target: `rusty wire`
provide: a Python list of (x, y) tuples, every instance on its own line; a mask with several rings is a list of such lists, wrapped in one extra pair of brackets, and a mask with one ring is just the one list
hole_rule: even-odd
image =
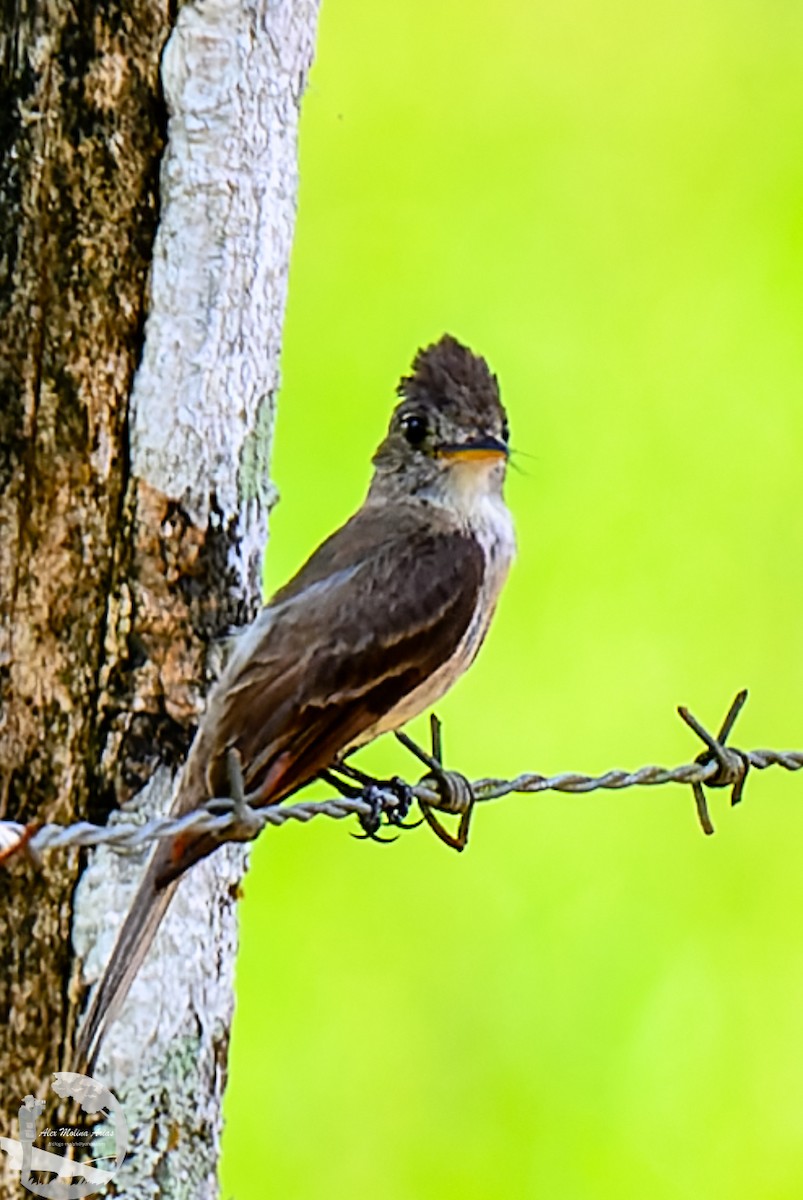
[[(741, 800), (748, 771), (777, 766), (792, 772), (803, 768), (803, 751), (777, 751), (763, 748), (745, 752), (727, 745), (727, 740), (748, 694), (745, 690), (736, 696), (717, 736), (713, 736), (682, 706), (677, 712), (703, 741), (707, 748), (692, 761), (672, 768), (648, 765), (634, 771), (615, 769), (593, 776), (569, 771), (553, 775), (522, 774), (512, 779), (485, 778), (469, 783), (458, 773), (440, 767), (440, 724), (433, 718), (433, 756), (415, 747), (414, 752), (432, 767), (425, 779), (408, 789), (410, 795), (425, 806), (452, 813), (463, 813), (474, 804), (514, 794), (531, 794), (551, 791), (578, 793), (677, 783), (691, 785), (698, 818), (706, 835), (714, 832), (708, 811), (704, 788), (730, 787), (732, 805)], [(339, 819), (355, 815), (362, 820), (377, 817), (397, 826), (396, 813), (404, 805), (398, 789), (379, 781), (366, 786), (360, 794), (322, 801), (307, 801), (256, 808), (247, 807), (244, 832), (243, 811), (225, 800), (226, 813), (212, 811), (219, 801), (180, 816), (157, 816), (138, 824), (122, 820), (104, 827), (82, 821), (66, 826), (51, 824), (40, 825), (0, 821), (0, 864), (23, 849), (35, 860), (46, 850), (107, 845), (126, 852), (145, 848), (157, 840), (188, 832), (215, 834), (220, 841), (253, 839), (266, 825), (279, 826), (289, 821), (306, 822), (321, 815)], [(403, 733), (399, 738), (410, 750), (415, 746)]]

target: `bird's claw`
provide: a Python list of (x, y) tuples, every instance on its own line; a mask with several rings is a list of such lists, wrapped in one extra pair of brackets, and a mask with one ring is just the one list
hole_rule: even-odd
[[(359, 821), (364, 833), (351, 835), (360, 840), (368, 839), (385, 843), (397, 841), (399, 836), (381, 837), (378, 832), (382, 825), (384, 816), (386, 824), (400, 829), (413, 828), (415, 824), (405, 824), (404, 819), (412, 804), (414, 797), (411, 787), (399, 777), (394, 777), (388, 780), (371, 782), (364, 789), (360, 797), (370, 805), (370, 812), (359, 815)], [(387, 796), (389, 791), (397, 800), (396, 806), (388, 807)]]
[(421, 819), (410, 822), (404, 822), (400, 820), (394, 821), (393, 823), (396, 828), (407, 830), (411, 830), (420, 827), (424, 822), (423, 816)]
[[(396, 841), (398, 837), (382, 837), (377, 834), (383, 823), (398, 829), (416, 828), (421, 822), (406, 823), (404, 819), (408, 814), (415, 798), (412, 788), (398, 776), (387, 779), (376, 779), (350, 765), (340, 762), (336, 768), (331, 768), (321, 773), (321, 777), (334, 786), (341, 794), (353, 799), (359, 799), (370, 805), (370, 811), (357, 816), (363, 832), (350, 835), (360, 840), (367, 839), (385, 843)], [(389, 796), (395, 799), (395, 804), (388, 802)], [(348, 782), (342, 776), (353, 782)]]
[[(356, 840), (372, 840), (381, 843), (391, 843), (397, 841), (399, 836), (387, 837), (382, 837), (375, 831), (357, 834), (350, 831), (350, 835)], [(363, 819), (360, 818), (361, 824)]]
[(415, 799), (412, 787), (405, 781), (398, 776), (394, 776), (385, 782), (383, 786), (394, 794), (397, 800), (396, 806), (387, 810), (386, 817), (388, 823), (399, 828), (415, 828), (420, 822), (405, 824), (404, 819), (409, 813)]
[[(342, 760), (336, 766), (321, 773), (321, 777), (336, 787), (341, 794), (364, 801), (370, 806), (369, 811), (358, 815), (362, 833), (350, 835), (360, 840), (394, 842), (398, 837), (381, 837), (378, 832), (384, 824), (400, 830), (416, 828), (425, 821), (445, 844), (460, 851), (465, 847), (475, 798), (469, 781), (461, 774), (442, 767), (441, 725), (434, 713), (431, 719), (432, 741), (431, 753), (424, 751), (404, 733), (396, 732), (396, 738), (430, 769), (421, 782), (438, 795), (439, 801), (436, 806), (418, 798), (423, 820), (409, 822), (405, 820), (416, 797), (413, 788), (398, 776), (385, 780), (375, 779)], [(433, 813), (434, 808), (461, 815), (457, 833), (451, 834)], [(395, 799), (395, 805), (388, 802), (388, 793)]]

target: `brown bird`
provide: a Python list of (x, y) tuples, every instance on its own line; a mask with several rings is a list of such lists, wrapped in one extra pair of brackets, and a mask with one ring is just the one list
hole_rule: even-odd
[[(317, 549), (292, 580), (276, 593), (237, 641), (228, 663), (212, 691), (170, 810), (179, 815), (231, 793), (229, 751), (236, 750), (251, 805), (275, 804), (339, 762), (344, 754), (386, 732), (395, 730), (439, 699), (472, 662), (483, 640), (515, 551), (513, 525), (502, 495), (508, 451), (508, 425), (496, 381), (484, 360), (448, 335), (417, 354), (411, 375), (402, 378), (388, 432), (373, 458), (374, 473), (366, 499), (356, 514)], [(80, 1064), (93, 1062), (102, 1039), (120, 1007), (156, 933), (182, 873), (221, 844), (213, 835), (189, 832), (156, 847), (80, 1031), (77, 1053)]]

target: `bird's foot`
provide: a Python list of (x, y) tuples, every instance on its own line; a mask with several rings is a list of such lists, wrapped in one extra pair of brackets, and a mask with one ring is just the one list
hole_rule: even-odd
[[(395, 841), (397, 837), (381, 837), (378, 830), (385, 824), (400, 829), (416, 828), (421, 822), (404, 822), (415, 798), (412, 788), (397, 775), (388, 779), (374, 778), (352, 766), (342, 763), (322, 773), (322, 777), (331, 784), (343, 795), (366, 802), (371, 810), (358, 816), (363, 833), (351, 835), (358, 839), (367, 839), (387, 843)], [(340, 776), (345, 776), (351, 783)]]

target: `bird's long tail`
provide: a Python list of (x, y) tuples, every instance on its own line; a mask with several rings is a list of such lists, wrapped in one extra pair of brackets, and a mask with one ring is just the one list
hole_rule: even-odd
[(140, 967), (148, 952), (178, 885), (178, 878), (160, 887), (157, 881), (164, 867), (158, 852), (151, 861), (121, 928), (102, 979), (97, 986), (80, 1030), (76, 1046), (76, 1072), (91, 1074), (102, 1042), (110, 1026), (117, 1016)]
[[(85, 1068), (91, 1072), (103, 1039), (118, 1013), (158, 931), (183, 873), (218, 847), (222, 841), (213, 834), (187, 830), (157, 845), (121, 928), (104, 974), (96, 988), (79, 1033), (76, 1045), (76, 1071), (83, 1073)], [(192, 746), (170, 812), (179, 815), (195, 809), (208, 798), (207, 764), (212, 756), (214, 734), (207, 736), (202, 727)], [(287, 773), (287, 755), (280, 756), (273, 768), (269, 790), (263, 780), (261, 803), (273, 802), (287, 794), (306, 779), (295, 777), (283, 782), (282, 772)]]
[[(85, 1067), (91, 1073), (102, 1042), (116, 1017), (147, 954), (170, 904), (184, 870), (213, 850), (219, 844), (211, 835), (186, 833), (157, 844), (122, 925), (104, 973), (96, 988), (80, 1029), (75, 1050), (76, 1070), (84, 1074)], [(175, 815), (194, 809), (205, 797), (204, 764), (208, 750), (200, 734), (193, 745), (170, 810)]]

